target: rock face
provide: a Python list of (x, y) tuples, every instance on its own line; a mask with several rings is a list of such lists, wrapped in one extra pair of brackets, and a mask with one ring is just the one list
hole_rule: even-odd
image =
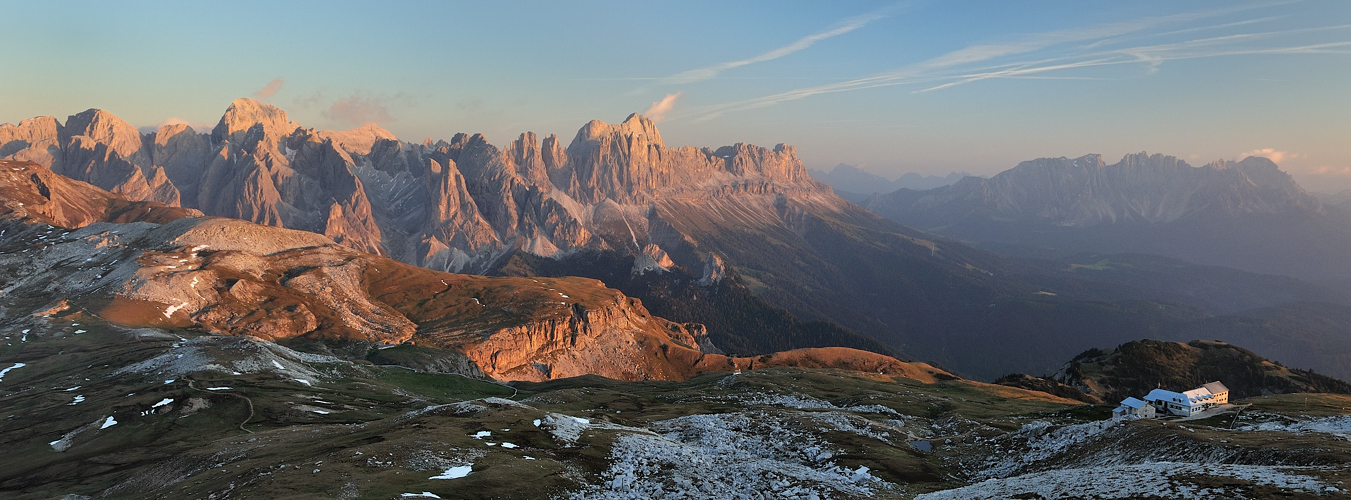
[(479, 135), (458, 134), (448, 142), (404, 143), (376, 125), (341, 132), (306, 129), (293, 122), (280, 109), (248, 99), (236, 100), (208, 136), (181, 125), (168, 125), (143, 138), (134, 127), (99, 109), (71, 116), (64, 125), (47, 116), (0, 128), (0, 150), (6, 158), (34, 160), (60, 173), (135, 199), (199, 209), (206, 214), (325, 234), (345, 246), (426, 267), (454, 271), (484, 271), (502, 251), (519, 250), (545, 257), (577, 249), (624, 248), (653, 259), (657, 267), (666, 266), (663, 246), (680, 239), (661, 218), (659, 203), (669, 198), (706, 197), (717, 192), (743, 192), (767, 195), (787, 188), (817, 190), (790, 147), (780, 146), (772, 150), (741, 144), (717, 149), (667, 148), (652, 122), (636, 114), (616, 125), (593, 121), (582, 128), (565, 151), (557, 138), (523, 134), (501, 150)]
[(97, 222), (145, 222), (164, 223), (178, 218), (203, 215), (199, 211), (169, 206), (156, 202), (132, 202), (91, 185), (56, 174), (36, 163), (5, 160), (0, 160), (0, 210), (0, 219), (18, 219), (38, 221), (64, 227), (80, 227)]
[(1144, 252), (1266, 273), (1285, 274), (1308, 279), (1326, 279), (1331, 276), (1351, 276), (1351, 269), (1337, 251), (1351, 241), (1351, 216), (1339, 208), (1325, 206), (1266, 158), (1249, 157), (1240, 162), (1218, 161), (1196, 168), (1172, 156), (1140, 154), (1127, 155), (1115, 164), (1106, 164), (1098, 154), (1076, 158), (1046, 158), (1028, 161), (988, 179), (968, 177), (950, 186), (924, 191), (903, 190), (873, 197), (863, 204), (876, 213), (910, 225), (1002, 248), (1039, 247), (1070, 251)]

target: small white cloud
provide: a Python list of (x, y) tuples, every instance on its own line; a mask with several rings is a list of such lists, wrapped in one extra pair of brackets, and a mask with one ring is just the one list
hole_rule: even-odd
[(266, 100), (276, 94), (282, 87), (284, 82), (282, 78), (275, 78), (269, 82), (266, 86), (254, 93), (253, 98), (261, 100)]
[(214, 124), (205, 122), (193, 123), (188, 120), (177, 117), (170, 117), (159, 123), (153, 125), (138, 127), (139, 131), (144, 134), (154, 133), (164, 126), (169, 125), (176, 125), (181, 124), (186, 125), (191, 128), (197, 133), (209, 132), (213, 129)]
[(654, 122), (659, 122), (663, 120), (665, 116), (674, 106), (676, 102), (684, 92), (678, 92), (676, 93), (668, 94), (660, 100), (652, 102), (650, 107), (641, 114)]
[(1271, 148), (1261, 148), (1238, 155), (1240, 159), (1253, 156), (1265, 157), (1278, 164), (1287, 159), (1299, 159), (1304, 157), (1305, 155), (1297, 153), (1293, 153), (1286, 151), (1282, 151)]

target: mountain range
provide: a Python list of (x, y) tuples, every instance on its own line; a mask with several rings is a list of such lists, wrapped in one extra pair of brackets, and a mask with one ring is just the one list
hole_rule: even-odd
[(901, 189), (924, 190), (931, 189), (952, 184), (963, 178), (972, 175), (965, 172), (953, 172), (945, 176), (923, 175), (912, 172), (906, 173), (895, 179), (890, 179), (864, 170), (853, 165), (839, 164), (830, 170), (808, 170), (812, 177), (832, 187), (837, 194), (851, 202), (860, 203), (874, 194), (887, 194)]
[[(277, 108), (245, 98), (232, 103), (209, 135), (175, 124), (145, 135), (109, 113), (93, 109), (61, 121), (46, 116), (0, 127), (0, 153), (110, 191), (120, 204), (141, 203), (313, 233), (343, 247), (434, 271), (509, 276), (530, 280), (576, 276), (601, 280), (609, 290), (642, 301), (644, 312), (676, 324), (698, 323), (706, 329), (704, 352), (746, 357), (793, 349), (843, 346), (934, 362), (960, 375), (989, 380), (1010, 372), (1047, 373), (1083, 349), (1151, 336), (1174, 338), (1241, 316), (1236, 313), (1298, 302), (1323, 307), (1346, 307), (1347, 295), (1302, 282), (1169, 260), (1078, 255), (1051, 261), (1009, 257), (977, 249), (878, 216), (843, 199), (808, 174), (791, 146), (667, 147), (652, 121), (635, 114), (619, 124), (587, 122), (565, 148), (557, 137), (524, 133), (501, 149), (481, 135), (458, 134), (448, 141), (404, 142), (374, 125), (338, 132), (302, 128)], [(1280, 360), (1328, 371), (1349, 348), (1320, 351), (1287, 348)], [(1287, 318), (1248, 332), (1264, 347), (1287, 333)], [(1341, 346), (1334, 331), (1324, 328), (1298, 345)], [(191, 303), (186, 313), (194, 321), (208, 310)], [(970, 177), (947, 189), (984, 180)]]
[(495, 380), (546, 380), (591, 374), (624, 380), (681, 380), (702, 372), (783, 365), (799, 365), (860, 369), (870, 372), (908, 371), (912, 366), (883, 355), (841, 348), (799, 350), (752, 358), (730, 357), (711, 351), (703, 325), (675, 323), (650, 315), (641, 303), (595, 280), (580, 278), (540, 279), (464, 275), (419, 268), (341, 246), (320, 234), (255, 224), (236, 219), (202, 217), (200, 212), (152, 202), (130, 202), (90, 185), (58, 176), (38, 164), (0, 160), (0, 266), (1, 306), (8, 321), (39, 317), (108, 322), (122, 328), (177, 329), (306, 345), (322, 353), (347, 352), (346, 358), (360, 358), (400, 344), (423, 346), (421, 368)]
[(1011, 255), (1051, 256), (1084, 251), (1152, 253), (1207, 265), (1218, 265), (1267, 274), (1281, 274), (1312, 281), (1339, 283), (1351, 278), (1351, 264), (1345, 258), (1345, 248), (1351, 248), (1351, 211), (1308, 194), (1271, 160), (1252, 156), (1239, 161), (1218, 161), (1196, 168), (1171, 155), (1128, 154), (1115, 164), (1107, 164), (1098, 154), (1075, 158), (1046, 158), (1025, 162), (988, 179), (969, 177), (952, 185), (924, 191), (904, 190), (873, 197), (863, 204), (872, 211), (900, 222)]

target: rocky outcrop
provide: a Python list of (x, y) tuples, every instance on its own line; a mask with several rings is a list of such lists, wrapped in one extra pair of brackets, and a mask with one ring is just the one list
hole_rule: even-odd
[(32, 220), (63, 227), (81, 227), (97, 222), (146, 222), (163, 223), (183, 217), (202, 216), (200, 211), (169, 206), (155, 202), (133, 202), (111, 194), (92, 185), (57, 174), (37, 163), (6, 160), (0, 161), (0, 219)]
[(47, 167), (60, 160), (62, 151), (59, 137), (61, 124), (54, 116), (43, 116), (21, 121), (18, 125), (8, 124), (0, 124), (0, 158), (37, 163)]

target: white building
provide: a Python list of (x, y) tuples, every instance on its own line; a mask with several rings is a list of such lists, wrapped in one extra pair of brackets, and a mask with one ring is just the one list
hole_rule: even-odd
[(1214, 397), (1214, 404), (1227, 404), (1229, 400), (1229, 390), (1226, 386), (1219, 382), (1215, 381), (1203, 385), (1202, 387), (1210, 392)]
[(1148, 403), (1139, 399), (1133, 397), (1129, 397), (1122, 401), (1120, 406), (1113, 411), (1114, 416), (1119, 417), (1153, 418), (1157, 415), (1154, 407)]
[(1191, 416), (1213, 407), (1227, 403), (1229, 390), (1219, 382), (1211, 382), (1199, 388), (1179, 393), (1160, 389), (1153, 390), (1143, 399), (1154, 407), (1158, 413), (1185, 416)]

